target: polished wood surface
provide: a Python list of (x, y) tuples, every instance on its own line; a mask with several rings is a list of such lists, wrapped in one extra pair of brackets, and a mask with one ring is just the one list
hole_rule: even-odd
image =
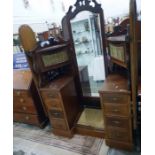
[[(30, 71), (31, 70), (18, 71), (20, 70), (14, 70), (13, 73), (13, 88), (17, 90), (19, 90), (17, 89), (21, 90), (19, 89), (26, 90), (30, 88), (30, 85), (32, 81), (32, 75)], [(18, 93), (17, 94), (18, 96)]]
[(13, 108), (14, 116), (13, 120), (17, 122), (19, 122), (36, 125), (42, 127), (46, 124), (47, 120), (47, 118), (45, 115), (40, 97), (36, 88), (34, 82), (32, 78), (32, 74), (30, 70), (14, 70), (13, 76), (14, 74), (13, 87)]
[(130, 92), (128, 89), (128, 83), (127, 85), (128, 80), (122, 76), (117, 74), (110, 74), (104, 82), (103, 87), (100, 91), (101, 107), (102, 105), (103, 114), (105, 125), (105, 134), (106, 144), (111, 147), (117, 148), (126, 149), (130, 150), (133, 146), (132, 137), (131, 110), (130, 100)]
[(133, 124), (134, 129), (138, 128), (137, 127), (137, 97), (138, 81), (138, 49), (137, 40), (139, 35), (140, 35), (136, 28), (137, 17), (137, 13), (136, 0), (130, 0), (130, 6), (129, 10), (130, 20), (130, 57), (131, 61), (130, 65), (131, 71), (131, 92), (133, 108), (133, 115), (134, 119)]

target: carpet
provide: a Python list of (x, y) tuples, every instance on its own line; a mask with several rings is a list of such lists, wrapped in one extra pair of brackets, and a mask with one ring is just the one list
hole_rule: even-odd
[[(41, 129), (37, 127), (20, 123), (14, 123), (13, 130), (14, 141), (15, 139), (21, 139), (36, 143), (43, 144), (48, 146), (52, 146), (66, 150), (81, 154), (86, 155), (98, 155), (101, 148), (102, 142), (103, 144), (103, 139), (94, 137), (77, 135), (77, 134), (72, 138), (71, 139), (58, 136), (56, 136), (53, 134), (52, 134), (50, 125), (46, 126), (46, 127), (47, 128)], [(14, 144), (14, 155), (23, 154), (23, 155), (27, 154), (23, 151), (25, 150), (20, 150), (20, 147), (18, 151), (17, 150), (17, 144), (18, 146), (21, 144), (18, 144), (18, 140)]]

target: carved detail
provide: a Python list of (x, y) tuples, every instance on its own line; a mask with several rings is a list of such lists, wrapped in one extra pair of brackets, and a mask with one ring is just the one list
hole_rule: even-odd
[(67, 14), (74, 14), (75, 12), (75, 14), (80, 11), (84, 9), (82, 8), (87, 8), (88, 10), (97, 9), (95, 10), (100, 9), (101, 9), (101, 4), (97, 3), (96, 0), (77, 0), (75, 4), (72, 6), (70, 6), (68, 11)]

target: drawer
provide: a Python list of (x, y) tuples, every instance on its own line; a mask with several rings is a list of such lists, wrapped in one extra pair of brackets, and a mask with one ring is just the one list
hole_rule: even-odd
[(45, 105), (46, 105), (47, 109), (54, 109), (61, 110), (62, 109), (60, 100), (56, 99), (44, 98), (43, 97), (44, 101)]
[(131, 140), (131, 136), (129, 131), (127, 130), (121, 130), (113, 128), (114, 129), (108, 129), (106, 132), (106, 136), (109, 140), (110, 139), (121, 141), (130, 142)]
[(37, 114), (38, 113), (33, 101), (31, 98), (23, 99), (25, 98), (15, 98), (13, 101), (13, 111), (16, 112), (21, 112), (26, 113)]
[(59, 94), (57, 92), (49, 91), (41, 91), (41, 94), (44, 99), (48, 98), (49, 99), (58, 99), (59, 101)]
[(123, 103), (123, 104), (131, 102), (130, 101), (130, 96), (126, 94), (117, 94), (111, 93), (109, 94), (102, 94), (102, 102), (105, 103)]
[(131, 128), (130, 127), (130, 123), (129, 125), (130, 122), (128, 118), (123, 118), (109, 117), (105, 117), (105, 122), (107, 127), (117, 127), (127, 129)]
[(64, 115), (62, 111), (54, 110), (50, 109), (52, 110), (48, 110), (48, 112), (51, 118), (64, 118)]
[(27, 90), (28, 91), (24, 90), (13, 90), (13, 96), (16, 97), (14, 96), (23, 97), (28, 97), (26, 96), (31, 97), (31, 95), (29, 91)]
[(40, 125), (40, 124), (39, 120), (38, 115), (25, 114), (19, 113), (14, 113), (13, 116), (13, 120), (17, 122), (22, 122), (23, 123), (36, 125)]
[(105, 115), (109, 115), (122, 116), (129, 116), (130, 114), (130, 105), (128, 104), (121, 104), (109, 103), (105, 103), (104, 105), (103, 103), (104, 113)]
[(56, 129), (67, 130), (68, 129), (66, 123), (64, 119), (50, 119), (52, 126), (52, 128)]

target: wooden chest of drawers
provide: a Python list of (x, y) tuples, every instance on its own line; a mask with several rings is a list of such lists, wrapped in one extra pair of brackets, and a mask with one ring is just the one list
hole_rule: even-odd
[(101, 107), (102, 105), (104, 119), (105, 125), (105, 133), (106, 143), (108, 146), (117, 148), (122, 149), (126, 149), (131, 150), (133, 146), (132, 137), (131, 115), (130, 100), (130, 91), (128, 91), (127, 82), (127, 80), (119, 75), (109, 75), (105, 81), (103, 87), (100, 91)]
[(51, 124), (52, 128), (52, 132), (55, 134), (63, 136), (71, 137), (73, 136), (74, 122), (75, 122), (79, 112), (79, 106), (75, 88), (73, 78), (74, 77), (66, 76), (53, 81), (49, 85), (45, 87), (40, 89), (40, 92), (47, 110), (48, 114)]
[(42, 127), (44, 126), (47, 120), (47, 119), (44, 112), (40, 98), (40, 97), (34, 83), (32, 79), (32, 75), (30, 71), (28, 70), (14, 70), (13, 75), (14, 76), (13, 79), (13, 120), (17, 122), (19, 122), (36, 125)]

